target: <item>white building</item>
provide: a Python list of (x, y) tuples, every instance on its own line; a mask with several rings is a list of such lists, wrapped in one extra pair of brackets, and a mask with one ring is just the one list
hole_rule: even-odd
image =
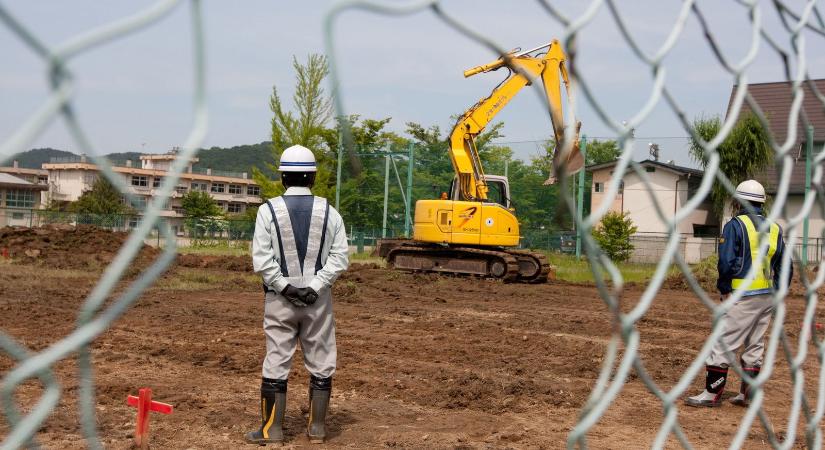
[(38, 184), (8, 173), (0, 172), (0, 227), (5, 226), (30, 226), (32, 218), (31, 209), (37, 209), (40, 204), (41, 193), (47, 190), (46, 184)]
[[(609, 211), (629, 214), (639, 234), (667, 234), (667, 224), (657, 215), (656, 204), (660, 208), (666, 220), (672, 220), (675, 215), (693, 196), (701, 181), (703, 172), (699, 170), (650, 160), (637, 163), (643, 167), (653, 190), (647, 188), (635, 171), (629, 170), (625, 172), (619, 192), (611, 204)], [(719, 235), (718, 221), (713, 214), (710, 202), (705, 201), (678, 224), (678, 232), (683, 235), (699, 237)], [(607, 200), (606, 189), (612, 176), (616, 161), (589, 166), (585, 169), (593, 174), (593, 182), (591, 196), (591, 212)]]
[[(244, 213), (247, 208), (256, 207), (262, 203), (259, 186), (245, 173), (233, 173), (214, 170), (192, 168), (199, 159), (193, 158), (179, 180), (161, 215), (170, 219), (170, 224), (177, 233), (183, 233), (181, 198), (188, 192), (193, 190), (207, 192), (228, 215)], [(99, 168), (84, 156), (65, 158), (55, 158), (49, 163), (43, 165), (48, 181), (47, 202), (65, 203), (76, 201), (85, 191), (90, 190), (99, 176)], [(140, 167), (130, 161), (120, 162), (113, 162), (115, 172), (121, 174), (134, 197), (131, 206), (141, 212), (157, 193), (163, 179), (167, 174), (172, 163), (177, 157), (177, 151), (165, 154), (147, 154), (140, 156)]]

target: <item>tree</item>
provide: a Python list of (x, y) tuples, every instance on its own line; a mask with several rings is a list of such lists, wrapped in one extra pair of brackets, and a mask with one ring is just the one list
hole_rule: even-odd
[[(769, 134), (757, 117), (749, 111), (742, 114), (737, 123), (717, 149), (720, 158), (719, 169), (730, 179), (731, 183), (735, 186), (742, 181), (752, 178), (770, 165), (774, 157), (774, 153), (769, 144)], [(707, 118), (702, 116), (695, 119), (693, 125), (693, 131), (706, 142), (712, 140), (720, 131), (722, 124), (721, 119), (717, 116)], [(716, 180), (710, 194), (710, 199), (713, 206), (713, 211), (720, 220), (723, 218), (726, 207), (733, 196)], [(695, 139), (691, 137), (689, 151), (691, 156), (706, 169), (709, 159), (700, 143)]]
[(181, 203), (186, 215), (186, 225), (194, 235), (195, 238), (204, 236), (208, 233), (214, 235), (214, 233), (224, 231), (227, 226), (223, 211), (208, 193), (200, 191), (190, 191), (182, 197)]
[[(324, 145), (327, 141), (326, 137), (330, 132), (326, 127), (332, 115), (331, 99), (325, 94), (322, 84), (329, 71), (326, 57), (319, 54), (310, 54), (304, 66), (293, 56), (293, 64), (296, 74), (296, 85), (293, 101), (296, 114), (286, 109), (282, 103), (276, 87), (274, 87), (270, 99), (270, 108), (273, 113), (271, 121), (272, 153), (275, 164), (268, 165), (273, 172), (277, 172), (277, 162), (283, 149), (293, 145), (301, 145), (312, 150), (318, 163), (319, 171), (316, 178), (314, 190), (317, 195), (328, 196), (334, 192), (335, 157), (330, 154), (330, 148)], [(280, 195), (284, 190), (280, 182), (269, 179), (260, 170), (253, 168), (253, 178), (261, 188), (262, 196), (268, 198)]]
[(630, 241), (630, 237), (637, 231), (637, 227), (633, 225), (632, 220), (627, 212), (621, 213), (613, 211), (606, 213), (597, 227), (593, 229), (592, 234), (594, 238), (605, 253), (615, 262), (623, 262), (629, 259), (634, 248), (633, 244)]
[(589, 141), (586, 144), (586, 165), (599, 164), (613, 161), (619, 158), (622, 152), (615, 140), (600, 141), (596, 139)]
[(82, 214), (111, 215), (118, 215), (127, 213), (132, 211), (124, 202), (121, 192), (104, 177), (99, 177), (93, 185), (91, 190), (85, 192), (74, 202), (69, 207), (70, 211)]
[(186, 216), (194, 218), (217, 217), (221, 217), (224, 215), (223, 211), (212, 197), (208, 193), (201, 191), (190, 191), (182, 197), (181, 204)]

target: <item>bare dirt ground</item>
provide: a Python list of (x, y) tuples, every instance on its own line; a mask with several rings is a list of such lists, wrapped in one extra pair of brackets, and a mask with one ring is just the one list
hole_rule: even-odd
[[(595, 382), (610, 335), (609, 313), (593, 287), (556, 282), (544, 285), (511, 285), (488, 280), (399, 273), (369, 265), (354, 265), (334, 286), (339, 365), (334, 381), (327, 448), (562, 448)], [(176, 267), (139, 300), (129, 312), (94, 342), (98, 429), (106, 448), (130, 448), (136, 411), (125, 404), (126, 396), (141, 387), (152, 387), (155, 399), (175, 405), (174, 415), (152, 417), (153, 449), (213, 449), (244, 448), (242, 433), (257, 426), (261, 360), (264, 354), (262, 327), (263, 302), (258, 281), (236, 261), (200, 263), (192, 259)], [(77, 261), (60, 270), (48, 264), (49, 245), (41, 245), (41, 255), (0, 263), (0, 329), (36, 351), (71, 333), (81, 303), (100, 273)], [(661, 292), (639, 326), (645, 367), (664, 390), (673, 386), (700, 349), (710, 328), (710, 314), (690, 293), (669, 290)], [(660, 403), (633, 374), (616, 400), (587, 437), (591, 448), (650, 448), (663, 417)], [(76, 365), (71, 358), (56, 365), (56, 373), (65, 391), (59, 405), (36, 436), (45, 448), (85, 448), (78, 423)], [(712, 410), (680, 407), (679, 421), (695, 448), (726, 448), (746, 410), (727, 404)], [(310, 447), (304, 435), (307, 379), (299, 350), (290, 379), (286, 423), (287, 447)], [(766, 410), (777, 434), (784, 435), (791, 401), (788, 367), (780, 353), (777, 370), (767, 385)], [(793, 339), (798, 335), (804, 305), (801, 297), (790, 297), (785, 325)], [(34, 380), (18, 390), (17, 399), (24, 409), (31, 407), (41, 390)], [(819, 367), (811, 348), (805, 371), (808, 394), (813, 396)], [(768, 448), (765, 431), (756, 423), (744, 448)], [(627, 310), (641, 295), (641, 287), (632, 287), (623, 301)], [(10, 357), (1, 355), (0, 375), (14, 366)], [(739, 381), (734, 374), (728, 385), (729, 396), (738, 389)], [(8, 424), (0, 417), (0, 440), (9, 433)], [(695, 379), (690, 393), (703, 389), (702, 376)], [(804, 439), (798, 432), (795, 447), (804, 447)], [(84, 252), (74, 251), (71, 257), (82, 260)], [(672, 437), (667, 446), (678, 446)]]

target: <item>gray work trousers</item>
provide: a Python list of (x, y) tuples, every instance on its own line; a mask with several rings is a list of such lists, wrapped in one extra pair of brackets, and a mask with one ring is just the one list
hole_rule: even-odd
[(319, 291), (319, 297), (315, 304), (304, 307), (296, 307), (282, 296), (272, 291), (267, 292), (265, 298), (265, 310), (263, 326), (266, 338), (266, 355), (263, 365), (263, 377), (282, 380), (288, 378), (297, 342), (300, 339), (305, 365), (309, 373), (320, 378), (330, 378), (335, 371), (337, 354), (331, 292), (328, 287)]
[(745, 367), (761, 367), (764, 353), (764, 335), (769, 325), (773, 309), (772, 304), (772, 298), (770, 294), (741, 297), (733, 306), (721, 319), (722, 333), (719, 340), (715, 342), (706, 361), (707, 365), (729, 367), (732, 363), (725, 353), (725, 347), (735, 354), (742, 348), (741, 364)]

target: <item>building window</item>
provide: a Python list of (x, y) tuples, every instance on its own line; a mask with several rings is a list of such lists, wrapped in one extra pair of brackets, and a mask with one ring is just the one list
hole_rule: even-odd
[(147, 197), (143, 196), (133, 196), (130, 201), (130, 205), (131, 207), (136, 209), (141, 210), (145, 209), (147, 204)]
[(34, 208), (34, 191), (28, 190), (6, 190), (6, 207), (30, 208)]
[(96, 173), (84, 173), (83, 178), (84, 183), (88, 185), (92, 185), (97, 181), (98, 177)]
[(39, 176), (38, 179), (38, 184), (48, 184), (48, 176)]
[(131, 216), (129, 219), (129, 224), (128, 224), (130, 228), (137, 228), (139, 225), (140, 221), (139, 217), (135, 216)]
[(646, 172), (651, 173), (656, 171), (656, 169), (657, 168), (648, 166), (645, 168)]
[(242, 204), (240, 203), (229, 203), (228, 206), (227, 212), (230, 213), (241, 213), (242, 211)]
[(191, 185), (191, 189), (194, 191), (201, 191), (205, 192), (208, 191), (208, 184), (205, 182), (192, 182)]
[(175, 192), (182, 195), (186, 194), (188, 192), (188, 188), (185, 186), (178, 186), (175, 188)]
[(162, 177), (153, 177), (153, 188), (159, 188), (161, 183), (162, 183)]
[(148, 180), (146, 176), (132, 176), (131, 180), (131, 184), (132, 186), (141, 187), (148, 187)]
[(26, 217), (25, 216), (23, 212), (13, 212), (12, 215), (12, 219), (15, 220), (22, 220)]
[(594, 182), (594, 192), (599, 193), (605, 192), (604, 191), (604, 183), (600, 182), (596, 182), (595, 184)]
[(228, 193), (231, 194), (242, 194), (242, 186), (238, 185), (230, 184), (228, 187)]
[(251, 185), (247, 187), (247, 195), (254, 196), (260, 196), (260, 187)]
[(216, 193), (224, 193), (225, 191), (225, 184), (221, 183), (213, 183), (211, 187), (211, 192)]

